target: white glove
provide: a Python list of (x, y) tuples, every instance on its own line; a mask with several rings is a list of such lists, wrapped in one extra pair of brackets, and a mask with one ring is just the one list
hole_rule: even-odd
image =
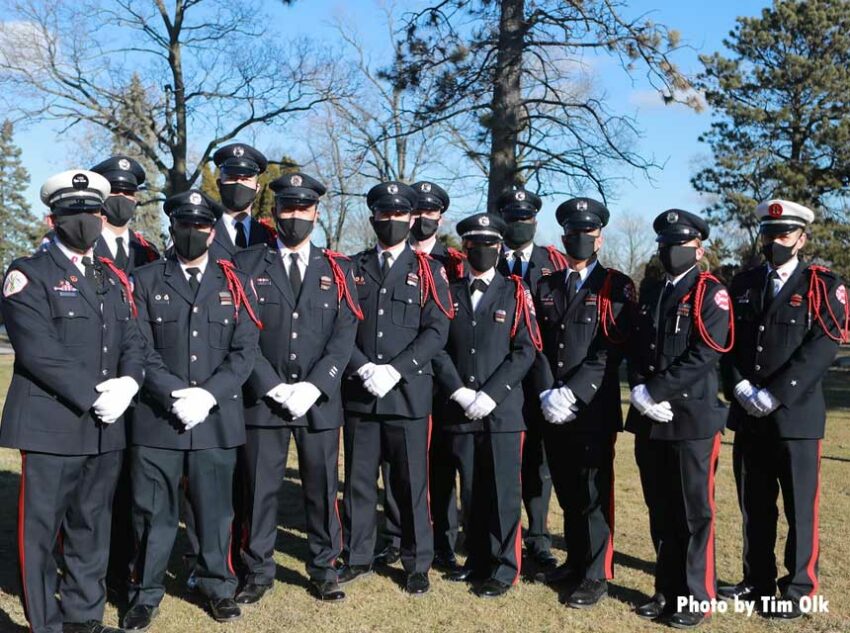
[(399, 381), (402, 377), (391, 365), (386, 364), (375, 366), (370, 377), (364, 380), (364, 386), (371, 394), (379, 398), (383, 398)]
[(734, 387), (734, 395), (736, 399), (749, 415), (759, 417), (762, 415), (760, 411), (753, 402), (753, 399), (758, 390), (751, 384), (749, 380), (742, 380)]
[(563, 387), (556, 389), (546, 390), (540, 394), (540, 398), (544, 417), (549, 423), (556, 424), (563, 424), (573, 420), (577, 417), (578, 409), (577, 399), (571, 390), (567, 387)]
[(96, 385), (96, 391), (101, 394), (94, 403), (92, 408), (101, 421), (107, 424), (112, 424), (120, 418), (129, 406), (133, 398), (140, 388), (138, 384), (132, 377), (126, 376), (107, 380)]
[(320, 390), (311, 383), (305, 381), (297, 383), (291, 386), (292, 388), (291, 394), (287, 400), (285, 405), (289, 410), (293, 418), (302, 418), (315, 403), (321, 395)]
[(176, 399), (171, 410), (180, 419), (187, 431), (204, 421), (208, 416), (210, 411), (217, 403), (215, 398), (211, 393), (201, 388), (193, 387), (173, 391), (170, 395)]
[(466, 417), (472, 420), (479, 420), (491, 414), (498, 404), (488, 395), (482, 391), (478, 391), (473, 402), (468, 405), (465, 410)]
[(751, 400), (752, 403), (759, 412), (759, 417), (767, 416), (774, 411), (780, 406), (780, 402), (768, 391), (763, 388), (758, 390)]
[(476, 398), (477, 392), (473, 389), (462, 387), (451, 394), (450, 399), (459, 404), (462, 409), (466, 410)]
[(285, 403), (292, 393), (294, 385), (284, 383), (280, 383), (268, 391), (265, 395), (281, 405)]
[(630, 393), (630, 401), (641, 414), (659, 422), (665, 423), (670, 422), (673, 418), (672, 410), (669, 402), (656, 403), (650, 395), (644, 383), (633, 388)]
[(356, 372), (363, 382), (367, 380), (372, 376), (377, 365), (373, 363), (369, 362), (360, 367)]

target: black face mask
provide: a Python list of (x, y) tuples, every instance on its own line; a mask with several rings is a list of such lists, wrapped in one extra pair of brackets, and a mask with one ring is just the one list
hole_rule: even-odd
[(788, 246), (775, 242), (770, 242), (770, 243), (763, 245), (761, 251), (769, 263), (775, 268), (784, 264), (791, 260), (794, 255), (793, 250), (794, 246)]
[(409, 233), (409, 222), (406, 220), (386, 220), (376, 221), (373, 217), (370, 220), (377, 237), (381, 244), (390, 247), (397, 245), (406, 239)]
[(132, 218), (137, 205), (135, 200), (119, 195), (109, 196), (104, 204), (104, 215), (106, 215), (108, 223), (113, 226), (122, 227), (126, 225)]
[(516, 221), (508, 223), (505, 233), (504, 238), (505, 243), (512, 249), (518, 248), (532, 241), (534, 237), (536, 229), (536, 222), (529, 223)]
[(253, 202), (257, 194), (256, 190), (240, 183), (219, 183), (219, 192), (223, 204), (228, 210), (235, 211), (243, 211)]
[(680, 245), (666, 245), (659, 248), (659, 258), (666, 272), (672, 276), (677, 276), (687, 271), (696, 264), (696, 247), (688, 247)]
[(195, 227), (190, 225), (175, 224), (171, 228), (171, 233), (175, 250), (178, 255), (185, 260), (194, 260), (202, 256), (208, 249), (207, 241), (209, 237), (210, 233), (202, 231)]
[(54, 224), (56, 234), (65, 245), (79, 252), (85, 252), (92, 248), (102, 232), (102, 222), (100, 216), (84, 212), (76, 214), (56, 217)]
[(285, 246), (291, 248), (303, 242), (312, 232), (314, 225), (313, 221), (300, 218), (277, 218), (276, 222), (280, 239)]
[(414, 222), (410, 231), (417, 241), (423, 241), (431, 237), (438, 231), (439, 221), (431, 218), (418, 217)]
[(467, 247), (466, 252), (469, 264), (476, 272), (486, 272), (495, 266), (500, 255), (500, 249), (496, 247), (481, 245)]
[(580, 261), (585, 261), (591, 258), (595, 253), (595, 243), (596, 237), (587, 233), (574, 233), (564, 236), (563, 241), (567, 254), (574, 259)]

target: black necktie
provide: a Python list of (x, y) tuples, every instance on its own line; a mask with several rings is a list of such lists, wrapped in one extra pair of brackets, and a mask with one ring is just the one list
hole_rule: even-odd
[(288, 256), (290, 257), (289, 276), (290, 283), (295, 297), (297, 299), (300, 293), (302, 282), (301, 272), (298, 264), (299, 258), (297, 253), (292, 253)]
[(247, 215), (248, 214), (243, 213), (236, 215), (236, 223), (235, 227), (236, 231), (236, 239), (235, 243), (238, 248), (247, 248), (248, 244), (245, 229), (243, 222)]
[(488, 285), (483, 279), (474, 279), (471, 284), (471, 293), (478, 291), (482, 293), (486, 292)]
[(124, 245), (124, 237), (116, 237), (116, 250), (115, 265), (122, 270), (126, 270), (128, 261), (128, 257)]
[(200, 281), (199, 277), (201, 272), (200, 268), (196, 267), (191, 267), (186, 269), (186, 271), (190, 276), (189, 280), (189, 284), (194, 296), (196, 296), (198, 292), (200, 285)]
[(774, 280), (779, 279), (778, 271), (773, 270), (767, 275), (762, 294), (762, 312), (767, 311), (771, 304), (774, 298)]
[(85, 277), (87, 281), (91, 284), (92, 289), (97, 289), (96, 277), (95, 272), (94, 265), (91, 257), (85, 255), (81, 260), (84, 266), (85, 272)]
[(382, 279), (385, 279), (390, 269), (390, 259), (392, 256), (391, 252), (386, 251), (382, 253), (382, 258), (383, 260), (381, 269)]
[(566, 287), (567, 300), (569, 304), (575, 296), (577, 292), (577, 286), (580, 279), (580, 273), (573, 271), (569, 273), (567, 280)]
[(523, 277), (522, 264), (522, 259), (523, 255), (522, 252), (517, 250), (513, 252), (514, 259), (511, 274), (516, 276)]

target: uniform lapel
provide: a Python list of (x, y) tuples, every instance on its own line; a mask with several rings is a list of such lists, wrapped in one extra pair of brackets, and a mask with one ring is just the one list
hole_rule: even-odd
[(471, 301), (470, 284), (468, 277), (463, 277), (463, 278), (453, 283), (451, 288), (453, 297), (457, 300), (459, 306), (463, 307), (471, 316), (473, 313)]
[(105, 257), (114, 260), (113, 254), (111, 253), (104, 237), (100, 236), (96, 242), (94, 248), (94, 255), (97, 257)]
[(57, 265), (64, 269), (68, 280), (79, 292), (83, 297), (92, 307), (99, 316), (101, 315), (101, 309), (100, 302), (97, 298), (96, 291), (86, 279), (84, 275), (55, 245), (50, 245), (49, 251)]
[(390, 287), (397, 279), (402, 274), (406, 275), (411, 270), (411, 266), (415, 257), (412, 250), (409, 245), (405, 245), (404, 249), (400, 253), (388, 272), (386, 277), (383, 281), (382, 286)]
[(278, 288), (289, 305), (295, 307), (295, 297), (279, 250), (269, 250), (266, 256), (267, 265), (266, 270), (273, 282)]
[[(204, 304), (211, 294), (224, 286), (220, 281), (224, 276), (220, 266), (215, 262), (209, 259), (206, 269), (202, 275), (199, 289), (196, 297), (194, 303), (200, 304)], [(233, 300), (235, 303), (235, 296)]]
[(298, 307), (306, 300), (306, 296), (316, 287), (319, 285), (319, 279), (321, 275), (321, 261), (323, 258), (320, 250), (314, 247), (311, 242), (308, 254), (308, 263), (304, 277), (302, 281), (302, 286), (300, 294), (297, 300)]
[(232, 256), (236, 252), (237, 248), (230, 238), (225, 222), (230, 219), (228, 215), (224, 214), (218, 221), (215, 226), (215, 230), (216, 234), (214, 240), (218, 245), (226, 251), (229, 256)]
[(496, 275), (488, 285), (475, 310), (475, 315), (486, 315), (491, 305), (501, 294), (501, 290), (508, 281), (503, 277)]
[(375, 282), (380, 286), (382, 282), (380, 267), (378, 264), (378, 256), (377, 249), (373, 248), (365, 254), (365, 255), (361, 260), (361, 269), (374, 279)]
[[(167, 284), (191, 305), (195, 302), (192, 291), (175, 255), (168, 258), (165, 268), (164, 277)], [(210, 266), (214, 265), (211, 261), (208, 265), (208, 271)]]
[[(579, 306), (584, 304), (588, 296), (592, 293), (597, 295), (598, 302), (598, 294), (605, 276), (605, 270), (598, 262), (594, 268), (585, 280), (568, 307), (566, 316), (571, 317)], [(565, 276), (563, 290), (566, 298), (565, 287), (566, 278)]]
[[(806, 267), (802, 262), (798, 262), (797, 266), (783, 285), (779, 292), (772, 300), (767, 310), (762, 316), (762, 320), (766, 320), (770, 316), (777, 310), (780, 305), (788, 302), (790, 296), (794, 291), (800, 281), (802, 274)], [(765, 279), (767, 275), (767, 271), (765, 269)], [(762, 283), (762, 289), (764, 288)]]

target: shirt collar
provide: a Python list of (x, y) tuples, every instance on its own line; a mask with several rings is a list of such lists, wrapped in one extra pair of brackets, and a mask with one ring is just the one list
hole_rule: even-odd
[(110, 230), (106, 228), (103, 229), (101, 235), (110, 245), (115, 245), (117, 238), (123, 238), (125, 247), (126, 248), (128, 247), (130, 240), (130, 233), (129, 229), (125, 226), (122, 233), (116, 234)]
[(278, 248), (281, 254), (284, 259), (288, 258), (293, 253), (297, 254), (300, 261), (306, 265), (309, 260), (309, 256), (311, 244), (309, 240), (298, 249), (292, 249), (284, 245), (278, 237), (277, 242)]
[(54, 243), (57, 247), (73, 264), (78, 265), (81, 263), (83, 257), (87, 256), (93, 259), (93, 249), (89, 249), (86, 253), (80, 253), (72, 250), (62, 243), (58, 237), (54, 237)]
[(799, 260), (797, 256), (795, 256), (787, 262), (775, 268), (768, 263), (767, 266), (768, 275), (775, 270), (777, 272), (779, 279), (783, 282), (787, 281), (790, 276), (796, 269), (799, 264)]
[(523, 261), (527, 262), (530, 261), (531, 254), (534, 247), (534, 243), (533, 242), (521, 249), (513, 249), (509, 247), (505, 244), (503, 244), (503, 251), (506, 255), (510, 255), (512, 257), (515, 250), (519, 250), (523, 255)]
[(686, 271), (675, 277), (670, 277), (668, 273), (667, 278), (667, 282), (672, 284), (673, 286), (677, 285), (679, 281), (689, 274), (695, 267), (696, 269), (696, 264), (690, 268)]
[(598, 263), (598, 260), (594, 259), (594, 261), (590, 264), (580, 271), (575, 271), (567, 267), (566, 270), (566, 275), (565, 279), (568, 279), (571, 272), (578, 272), (581, 284), (585, 284), (584, 283)]
[(436, 244), (437, 240), (436, 235), (422, 242), (411, 242), (411, 246), (414, 250), (430, 255), (434, 248)]
[(188, 266), (178, 259), (178, 262), (184, 274), (188, 279), (191, 275), (186, 270), (191, 267), (196, 267), (200, 269), (200, 276), (202, 277), (208, 265), (209, 259), (208, 254), (201, 263), (194, 266)]
[(481, 280), (489, 285), (493, 280), (495, 278), (496, 272), (495, 268), (491, 268), (491, 269), (487, 271), (479, 276), (474, 276), (470, 271), (467, 276), (468, 278), (467, 280), (470, 285), (474, 280)]
[[(246, 228), (250, 223), (251, 217), (249, 213), (243, 211), (232, 215), (228, 213), (229, 223), (230, 226), (235, 227), (237, 223), (242, 223)], [(245, 213), (244, 219), (240, 220), (237, 217), (240, 213)]]
[(385, 252), (389, 252), (393, 261), (397, 260), (407, 245), (405, 241), (401, 241), (398, 245), (385, 249), (380, 246), (380, 244), (376, 245), (376, 253), (377, 251), (379, 262), (382, 258), (382, 254)]

